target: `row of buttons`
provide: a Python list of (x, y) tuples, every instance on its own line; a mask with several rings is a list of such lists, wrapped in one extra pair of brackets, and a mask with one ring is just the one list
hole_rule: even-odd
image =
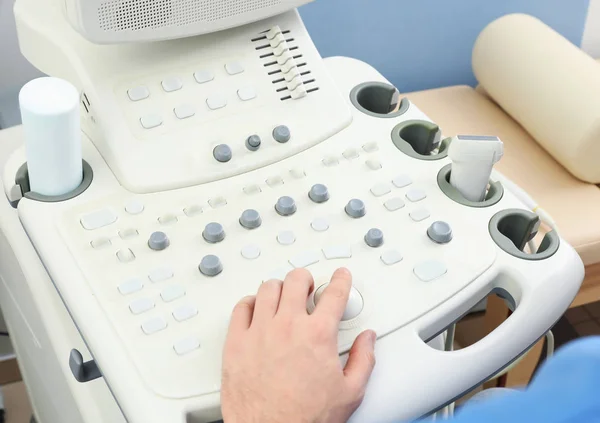
[[(128, 96), (131, 101), (140, 101), (146, 99), (150, 96), (150, 91), (147, 86), (143, 85), (131, 88), (127, 92)], [(183, 81), (177, 77), (169, 77), (162, 80), (161, 85), (163, 89), (166, 93), (177, 91), (183, 88)], [(214, 80), (215, 74), (211, 71), (207, 70), (203, 70), (194, 73), (194, 78), (198, 84), (203, 84)], [(239, 62), (233, 62), (225, 65), (226, 72), (230, 75), (236, 75), (244, 72), (244, 66)]]
[[(231, 147), (226, 144), (220, 144), (213, 149), (213, 157), (219, 162), (224, 163), (228, 162), (232, 159), (233, 155)], [(272, 132), (272, 136), (275, 141), (281, 144), (287, 143), (291, 138), (291, 133), (288, 127), (284, 125), (278, 125)], [(262, 141), (258, 135), (252, 135), (246, 139), (245, 144), (246, 148), (251, 151), (256, 151), (260, 148)]]

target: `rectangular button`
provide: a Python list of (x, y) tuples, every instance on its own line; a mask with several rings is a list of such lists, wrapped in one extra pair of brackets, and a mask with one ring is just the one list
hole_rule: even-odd
[(91, 246), (95, 249), (101, 249), (106, 248), (112, 245), (111, 239), (104, 237), (103, 238), (99, 238), (91, 241)]
[(173, 311), (173, 315), (174, 319), (180, 322), (187, 320), (197, 315), (199, 313), (198, 312), (197, 308), (189, 305), (185, 305), (180, 307)]
[(116, 255), (119, 261), (123, 263), (127, 263), (131, 262), (135, 260), (135, 256), (131, 249), (127, 248), (126, 248), (118, 251), (117, 251)]
[(402, 261), (403, 257), (399, 251), (395, 250), (389, 250), (382, 254), (380, 258), (382, 262), (386, 265), (390, 266), (399, 262)]
[(299, 255), (289, 260), (290, 264), (296, 268), (303, 268), (311, 265), (317, 263), (320, 259), (320, 254), (316, 252), (308, 252)]
[(211, 110), (216, 110), (225, 107), (227, 104), (227, 99), (223, 96), (219, 95), (215, 95), (211, 97), (209, 97), (206, 101), (206, 102), (208, 106)]
[(380, 197), (385, 195), (391, 192), (391, 188), (389, 184), (383, 183), (373, 186), (370, 191), (376, 197)]
[(210, 206), (213, 208), (218, 208), (227, 205), (227, 202), (225, 198), (223, 197), (217, 197), (213, 198), (208, 201)]
[(162, 83), (163, 90), (166, 92), (171, 92), (176, 91), (181, 89), (183, 85), (182, 81), (179, 78), (175, 77), (170, 77), (163, 80)]
[(347, 258), (352, 258), (352, 252), (351, 247), (341, 246), (328, 246), (330, 247), (323, 248), (322, 251), (324, 255), (327, 260)]
[(139, 101), (148, 98), (150, 94), (148, 88), (145, 86), (139, 86), (128, 90), (128, 95), (131, 101)]
[(112, 210), (108, 209), (103, 209), (85, 215), (81, 217), (80, 222), (83, 227), (87, 230), (93, 230), (101, 228), (109, 225), (117, 221), (117, 216)]
[(173, 277), (174, 273), (172, 269), (169, 267), (162, 267), (160, 268), (156, 268), (150, 271), (149, 275), (148, 275), (150, 280), (155, 283), (161, 282), (169, 279)]
[(121, 294), (124, 295), (128, 295), (130, 294), (141, 290), (143, 286), (142, 280), (138, 278), (134, 278), (134, 279), (129, 280), (119, 285), (118, 289)]
[(201, 344), (197, 338), (187, 338), (176, 342), (173, 347), (175, 351), (178, 355), (182, 355), (187, 354), (199, 348)]
[(156, 114), (149, 114), (140, 118), (140, 122), (143, 128), (147, 129), (151, 129), (159, 126), (162, 125), (163, 121), (162, 122), (162, 117)]
[(212, 81), (214, 78), (214, 73), (210, 71), (204, 70), (193, 73), (196, 81), (200, 84), (206, 83)]
[(393, 179), (392, 183), (398, 188), (402, 188), (407, 186), (411, 184), (412, 182), (411, 178), (407, 175), (406, 174), (402, 174)]
[(362, 147), (365, 152), (370, 153), (378, 150), (378, 144), (375, 142), (371, 142), (364, 144)]
[(417, 277), (424, 282), (428, 282), (440, 277), (447, 273), (447, 269), (444, 263), (435, 260), (431, 260), (426, 262), (425, 262), (418, 265), (414, 268), (414, 272)]
[(225, 68), (226, 70), (229, 75), (234, 75), (239, 74), (244, 72), (244, 68), (242, 64), (239, 62), (232, 62), (227, 64), (226, 63)]
[(157, 317), (146, 321), (142, 324), (142, 329), (146, 335), (150, 335), (165, 329), (167, 327), (167, 323), (165, 319), (161, 317)]
[(407, 198), (412, 202), (417, 202), (422, 200), (426, 198), (426, 194), (423, 190), (415, 188), (412, 188), (406, 195)]
[(177, 118), (181, 120), (184, 119), (191, 117), (195, 115), (195, 111), (193, 107), (194, 106), (186, 105), (182, 105), (175, 108), (174, 112)]
[(281, 176), (276, 175), (276, 176), (269, 177), (266, 181), (266, 184), (271, 187), (279, 186), (280, 185), (284, 184), (284, 182)]
[(155, 306), (154, 302), (152, 300), (145, 298), (141, 298), (143, 299), (137, 299), (133, 301), (129, 304), (129, 308), (131, 312), (132, 313), (136, 315), (143, 313), (151, 309)]
[(166, 302), (171, 302), (184, 296), (185, 294), (185, 289), (180, 286), (172, 285), (163, 289), (161, 293), (161, 298)]
[(243, 188), (244, 193), (248, 195), (253, 195), (257, 194), (261, 192), (261, 190), (260, 186), (253, 184), (255, 185), (250, 185)]
[(404, 207), (405, 205), (404, 201), (400, 197), (396, 197), (389, 200), (384, 203), (385, 208), (389, 211), (395, 211), (400, 209)]
[(430, 217), (430, 213), (427, 209), (423, 208), (421, 208), (413, 211), (409, 214), (412, 220), (416, 222), (419, 222), (424, 220)]
[(238, 90), (238, 97), (243, 101), (248, 101), (253, 99), (256, 98), (256, 91), (251, 87), (245, 87)]
[(349, 160), (352, 159), (359, 157), (359, 153), (357, 149), (353, 148), (347, 148), (342, 154), (345, 158)]

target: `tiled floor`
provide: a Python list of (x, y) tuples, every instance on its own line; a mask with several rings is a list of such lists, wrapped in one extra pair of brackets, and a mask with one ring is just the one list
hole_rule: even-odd
[(583, 336), (600, 335), (600, 302), (597, 302), (568, 310), (565, 316), (568, 321), (574, 328), (578, 336), (583, 337)]

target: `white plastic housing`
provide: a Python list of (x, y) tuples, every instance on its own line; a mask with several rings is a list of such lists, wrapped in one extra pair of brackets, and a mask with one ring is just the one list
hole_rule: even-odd
[(58, 78), (50, 77), (43, 77), (32, 80), (21, 89), (19, 96), (20, 107), (25, 137), (26, 157), (28, 167), (30, 190), (38, 194), (49, 196), (57, 196), (66, 194), (77, 188), (82, 180), (82, 158), (81, 135), (79, 108), (79, 94), (75, 87), (68, 82)]
[(134, 0), (63, 0), (69, 22), (81, 35), (93, 43), (106, 44), (152, 41), (174, 39), (215, 32), (239, 26), (277, 15), (313, 0)]

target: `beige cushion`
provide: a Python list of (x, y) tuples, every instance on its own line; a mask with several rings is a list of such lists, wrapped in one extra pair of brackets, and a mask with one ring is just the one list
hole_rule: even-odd
[(493, 102), (469, 86), (457, 86), (406, 94), (409, 99), (442, 128), (445, 136), (460, 134), (489, 135), (499, 136), (505, 144), (505, 155), (496, 168), (524, 189), (552, 216), (558, 226), (562, 236), (575, 247), (586, 265), (600, 262), (600, 188), (577, 179), (558, 163), (518, 124)]

